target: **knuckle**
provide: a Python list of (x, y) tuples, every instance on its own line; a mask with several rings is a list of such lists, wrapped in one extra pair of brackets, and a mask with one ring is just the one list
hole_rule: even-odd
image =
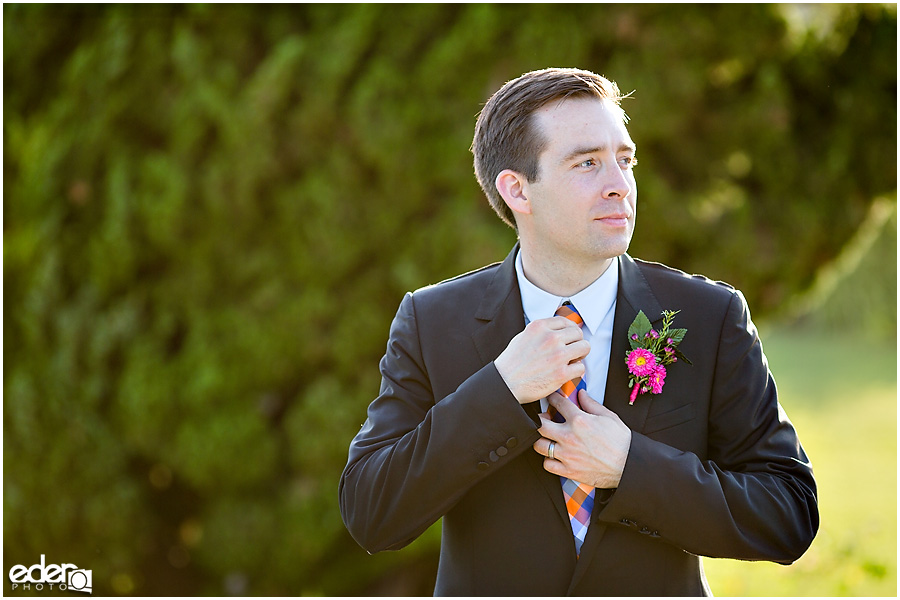
[(546, 330), (546, 323), (542, 320), (536, 320), (532, 321), (526, 325), (525, 330), (526, 331), (533, 334), (536, 334)]
[(575, 415), (571, 418), (573, 428), (584, 428), (587, 424), (587, 416), (584, 412), (580, 412)]
[(571, 416), (566, 418), (566, 424), (569, 425), (567, 433), (570, 435), (574, 435), (574, 431), (579, 429), (584, 424), (583, 419), (584, 412), (580, 410), (576, 410)]

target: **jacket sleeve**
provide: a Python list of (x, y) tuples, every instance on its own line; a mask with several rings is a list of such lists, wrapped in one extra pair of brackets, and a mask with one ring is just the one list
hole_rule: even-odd
[(447, 512), (467, 490), (513, 458), (529, 449), (539, 436), (536, 425), (518, 403), (491, 362), (470, 376), (452, 393), (442, 398), (434, 398), (419, 339), (414, 295), (407, 293), (392, 324), (386, 353), (380, 364), (382, 380), (379, 396), (369, 405), (367, 420), (351, 443), (348, 461), (341, 478), (339, 489), (341, 513), (345, 524), (356, 541), (369, 552), (399, 549), (412, 541)]
[(599, 518), (603, 521), (629, 526), (649, 536), (661, 538), (693, 554), (747, 560), (768, 560), (788, 564), (800, 557), (810, 545), (819, 527), (816, 487), (811, 466), (794, 429), (779, 404), (775, 385), (742, 294), (734, 292), (720, 333), (709, 413), (708, 460), (701, 460), (696, 454), (679, 450), (635, 432), (619, 488), (605, 498)]

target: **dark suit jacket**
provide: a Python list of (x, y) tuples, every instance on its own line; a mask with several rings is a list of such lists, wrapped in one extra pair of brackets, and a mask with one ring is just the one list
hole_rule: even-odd
[[(634, 435), (619, 488), (599, 491), (581, 556), (577, 559), (558, 477), (545, 471), (532, 445), (538, 438), (538, 402), (519, 406), (492, 363), (525, 324), (514, 266), (515, 248), (506, 261), (406, 295), (392, 324), (386, 355), (381, 362), (382, 383), (379, 397), (369, 406), (367, 421), (352, 442), (340, 486), (341, 516), (352, 535), (369, 553), (402, 548), (443, 516), (441, 552), (435, 594), (440, 595), (709, 595), (699, 555), (791, 563), (808, 548), (818, 528), (816, 489), (811, 467), (792, 426), (777, 401), (776, 388), (742, 294), (727, 285), (622, 255), (605, 405), (618, 414)], [(627, 329), (640, 309), (652, 320), (664, 310), (680, 310), (673, 325), (689, 329), (680, 349), (694, 362), (670, 365), (663, 393), (640, 395), (633, 406), (628, 404)]]

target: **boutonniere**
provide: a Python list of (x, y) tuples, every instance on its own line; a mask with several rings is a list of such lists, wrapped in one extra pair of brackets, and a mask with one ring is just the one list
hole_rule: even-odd
[(633, 404), (639, 394), (650, 392), (654, 394), (661, 393), (667, 373), (665, 367), (680, 360), (692, 364), (680, 351), (678, 348), (688, 329), (669, 329), (673, 319), (679, 311), (663, 311), (663, 324), (659, 331), (655, 330), (645, 314), (640, 310), (627, 332), (631, 349), (626, 355), (626, 362), (631, 375), (628, 386), (632, 389), (629, 404)]

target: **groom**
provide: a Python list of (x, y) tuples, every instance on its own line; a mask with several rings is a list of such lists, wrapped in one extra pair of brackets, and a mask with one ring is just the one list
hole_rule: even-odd
[[(340, 485), (341, 514), (351, 534), (369, 552), (400, 549), (444, 517), (435, 595), (710, 595), (699, 556), (792, 563), (808, 548), (818, 528), (816, 489), (810, 464), (779, 399), (743, 295), (729, 286), (626, 255), (636, 218), (635, 145), (627, 131), (617, 86), (599, 75), (576, 69), (545, 69), (511, 80), (489, 99), (478, 119), (472, 148), (478, 180), (496, 212), (518, 232), (519, 241), (504, 262), (405, 295), (394, 321), (381, 367), (382, 387), (352, 445)], [(640, 311), (650, 318), (653, 336), (664, 329), (663, 311), (677, 311), (671, 327), (687, 330), (679, 346), (675, 338), (661, 356), (691, 358), (667, 364), (664, 380), (634, 386), (625, 357), (630, 350), (629, 327)]]

